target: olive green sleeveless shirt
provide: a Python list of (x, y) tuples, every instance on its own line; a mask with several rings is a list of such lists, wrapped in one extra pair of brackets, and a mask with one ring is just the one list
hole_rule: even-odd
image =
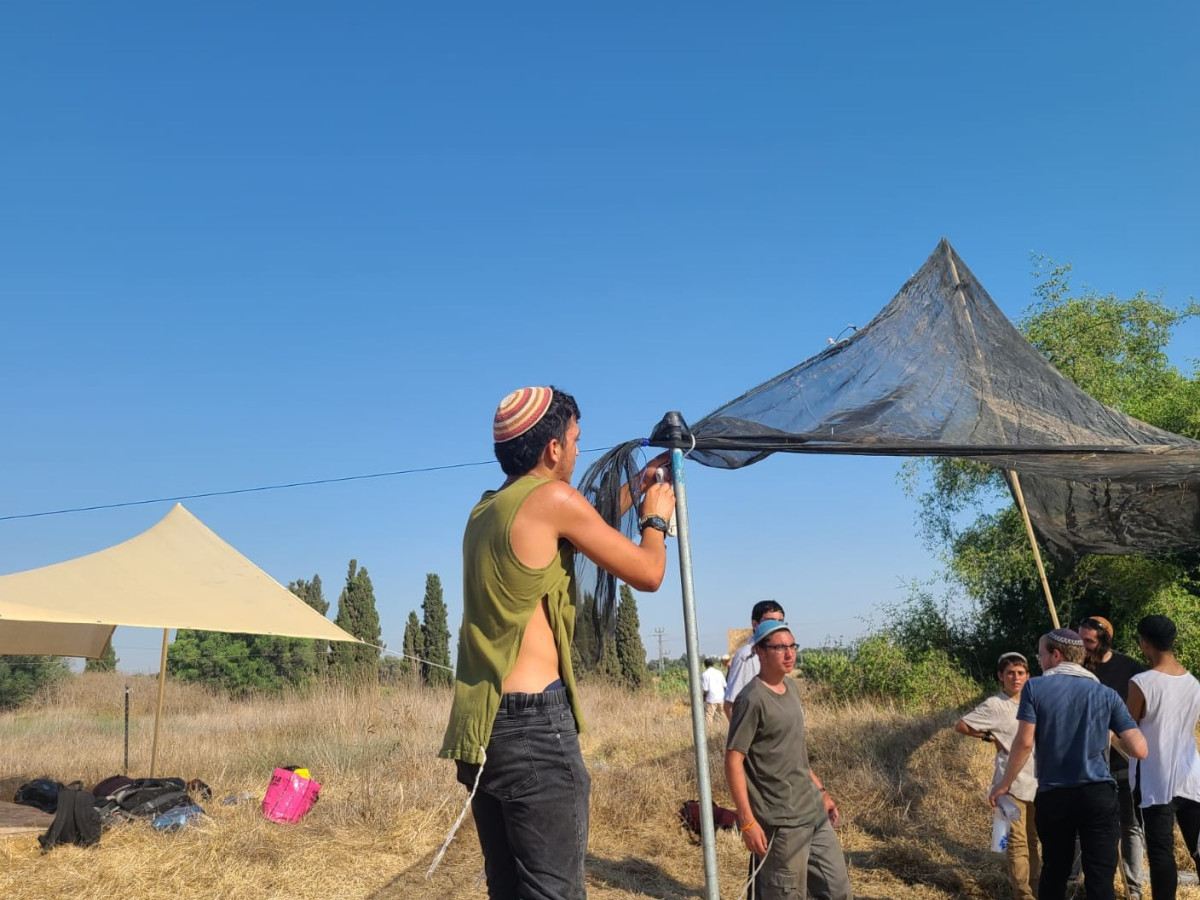
[(550, 480), (526, 475), (501, 490), (487, 492), (471, 512), (463, 539), (463, 586), (464, 614), (459, 636), (454, 700), (440, 756), (476, 764), (482, 761), (481, 748), (487, 746), (500, 702), (502, 682), (513, 669), (528, 621), (543, 598), (547, 601), (548, 617), (560, 661), (560, 672), (578, 727), (583, 728), (570, 656), (576, 613), (573, 546), (561, 540), (557, 557), (545, 568), (533, 569), (519, 562), (510, 545), (511, 528), (517, 512), (533, 490)]

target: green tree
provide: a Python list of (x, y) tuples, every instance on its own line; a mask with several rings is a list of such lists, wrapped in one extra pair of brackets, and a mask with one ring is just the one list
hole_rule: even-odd
[(319, 574), (315, 574), (310, 582), (303, 579), (298, 579), (288, 584), (288, 590), (290, 591), (323, 616), (328, 614), (329, 602), (324, 598), (323, 587)]
[[(252, 641), (252, 652), (269, 660), (274, 666), (282, 683), (300, 686), (324, 677), (327, 672), (330, 646), (328, 641), (258, 635)], [(324, 617), (330, 606), (323, 593), (323, 587), (319, 574), (314, 574), (312, 580), (298, 579), (288, 583), (287, 589)]]
[(85, 672), (114, 672), (117, 668), (118, 658), (112, 645), (111, 635), (109, 639), (106, 643), (101, 656), (97, 659), (88, 659), (85, 663)]
[(422, 636), (423, 650), (421, 668), (422, 680), (429, 685), (451, 685), (453, 673), (448, 668), (450, 660), (449, 643), (449, 630), (440, 577), (433, 572), (426, 575), (425, 595), (422, 605)]
[(383, 656), (379, 664), (379, 680), (382, 685), (394, 685), (410, 679), (412, 675), (406, 675), (401, 668), (401, 660), (393, 656)]
[[(1141, 292), (1128, 299), (1086, 291), (1074, 294), (1069, 284), (1070, 267), (1036, 259), (1036, 300), (1021, 321), (1021, 330), (1057, 369), (1098, 400), (1155, 426), (1200, 439), (1200, 376), (1183, 372), (1170, 362), (1166, 350), (1173, 332), (1183, 323), (1200, 315), (1200, 305), (1193, 301), (1178, 309)], [(973, 606), (968, 627), (958, 627), (950, 651), (962, 662), (993, 657), (1001, 650), (1032, 647), (1049, 626), (1049, 617), (1021, 518), (999, 470), (965, 460), (939, 459), (906, 463), (901, 478), (918, 503), (918, 518), (926, 543), (941, 555), (950, 589), (961, 589)], [(1109, 617), (1117, 631), (1117, 649), (1133, 651), (1133, 625), (1146, 612), (1172, 608), (1184, 616), (1179, 630), (1193, 629), (1200, 635), (1200, 616), (1195, 612), (1200, 576), (1195, 560), (1091, 556), (1070, 564), (1045, 559), (1060, 621), (1067, 625), (1092, 614)], [(916, 625), (930, 624), (929, 607), (916, 594), (898, 620)]]
[(636, 602), (632, 590), (623, 583), (620, 588), (620, 598), (618, 603), (614, 644), (620, 667), (620, 677), (623, 684), (631, 690), (637, 690), (649, 683), (650, 678), (646, 662), (646, 652), (640, 634), (640, 625)]
[[(199, 682), (238, 695), (259, 691), (277, 691), (289, 686), (303, 686), (325, 676), (330, 648), (327, 641), (261, 635), (179, 630), (170, 648), (168, 659), (168, 673), (184, 681)], [(329, 609), (319, 576), (315, 574), (310, 582), (302, 579), (289, 583), (289, 590), (323, 615)]]
[(365, 567), (359, 568), (356, 559), (349, 562), (346, 584), (339, 597), (335, 623), (345, 631), (372, 646), (341, 641), (333, 642), (330, 657), (331, 668), (342, 678), (377, 680), (380, 652), (377, 648), (381, 643), (380, 623), (371, 580)]
[(621, 663), (615, 639), (604, 640), (599, 663), (591, 670), (597, 677), (616, 683), (622, 683)]
[(36, 656), (0, 656), (0, 708), (14, 708), (26, 702), (42, 688), (69, 674), (69, 669), (65, 660), (58, 657)]
[(573, 672), (581, 678), (594, 670), (600, 675), (604, 665), (602, 657), (603, 649), (598, 638), (593, 621), (595, 605), (595, 595), (590, 592), (585, 592), (583, 598), (577, 605), (574, 634), (571, 650)]
[(401, 677), (412, 679), (420, 672), (420, 661), (424, 656), (424, 639), (420, 621), (414, 611), (410, 611), (406, 624), (403, 639), (403, 657), (399, 661), (399, 672)]
[(203, 683), (236, 695), (244, 695), (252, 692), (277, 690), (283, 686), (273, 663), (254, 651), (254, 635), (180, 629), (177, 633), (168, 653), (167, 668), (168, 674), (183, 681)]

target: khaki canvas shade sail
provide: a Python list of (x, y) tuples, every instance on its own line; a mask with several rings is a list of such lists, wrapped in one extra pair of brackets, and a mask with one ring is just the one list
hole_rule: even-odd
[(40, 654), (99, 657), (115, 626), (202, 630), (345, 641), (358, 640), (315, 611), (209, 529), (179, 503), (159, 523), (128, 541), (92, 554), (45, 567), (0, 576), (0, 654)]

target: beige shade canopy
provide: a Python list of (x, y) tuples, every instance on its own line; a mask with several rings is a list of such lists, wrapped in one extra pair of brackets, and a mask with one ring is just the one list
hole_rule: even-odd
[(0, 654), (45, 654), (99, 658), (115, 626), (186, 629), (345, 641), (358, 641), (301, 600), (215, 534), (179, 503), (158, 523), (138, 536), (108, 549), (56, 564), (0, 577)]

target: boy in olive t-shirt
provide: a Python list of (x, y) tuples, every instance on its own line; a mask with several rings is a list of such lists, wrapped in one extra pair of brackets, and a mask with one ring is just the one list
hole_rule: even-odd
[(767, 620), (760, 623), (751, 641), (760, 664), (759, 673), (739, 694), (734, 702), (725, 757), (726, 776), (737, 810), (744, 843), (752, 853), (751, 871), (758, 867), (752, 896), (757, 900), (812, 897), (821, 900), (850, 900), (852, 896), (844, 857), (833, 827), (840, 818), (836, 806), (809, 766), (803, 709), (795, 680), (785, 677), (795, 665), (796, 645), (786, 622)]

